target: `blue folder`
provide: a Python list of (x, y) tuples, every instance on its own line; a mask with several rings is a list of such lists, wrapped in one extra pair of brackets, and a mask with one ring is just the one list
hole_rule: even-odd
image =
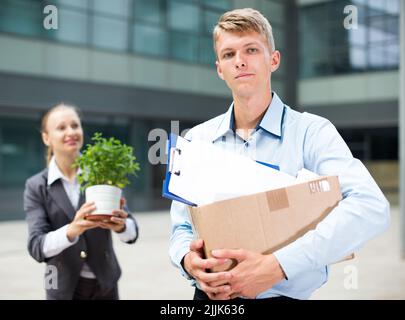
[[(168, 140), (166, 154), (167, 152), (167, 159), (165, 179), (163, 180), (162, 191), (162, 196), (168, 199), (178, 201), (191, 206), (195, 206), (197, 205), (184, 199), (174, 194), (169, 191), (169, 186), (172, 173), (170, 172), (169, 167), (171, 154), (170, 152), (171, 148), (176, 146), (177, 140), (177, 135), (171, 133)], [(270, 167), (276, 170), (280, 170), (279, 166), (259, 161), (255, 161), (265, 166)]]

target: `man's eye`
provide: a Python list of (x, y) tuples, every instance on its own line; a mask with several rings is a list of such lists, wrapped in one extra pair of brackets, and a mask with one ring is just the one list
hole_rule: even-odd
[(224, 54), (223, 55), (223, 59), (227, 59), (232, 57), (233, 55), (233, 53), (229, 52)]
[(258, 50), (255, 48), (248, 48), (248, 52), (251, 53), (256, 53)]

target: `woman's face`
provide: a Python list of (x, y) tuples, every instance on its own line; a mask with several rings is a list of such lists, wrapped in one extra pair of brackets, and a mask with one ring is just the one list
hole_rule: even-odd
[(81, 122), (77, 114), (73, 109), (65, 108), (57, 109), (50, 114), (47, 120), (46, 127), (46, 131), (42, 135), (44, 143), (49, 147), (51, 147), (55, 155), (73, 155), (78, 154), (83, 144), (83, 131), (81, 126)]

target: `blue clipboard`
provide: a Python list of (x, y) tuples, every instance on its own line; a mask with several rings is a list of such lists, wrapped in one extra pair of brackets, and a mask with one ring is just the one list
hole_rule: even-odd
[(166, 171), (165, 178), (163, 181), (162, 192), (162, 196), (168, 199), (178, 201), (191, 206), (195, 206), (197, 205), (193, 203), (188, 201), (187, 200), (177, 196), (169, 191), (169, 186), (172, 173), (170, 172), (169, 168), (171, 153), (170, 151), (172, 147), (175, 147), (177, 142), (177, 135), (171, 133), (168, 140), (167, 147), (167, 153), (168, 157), (167, 158)]

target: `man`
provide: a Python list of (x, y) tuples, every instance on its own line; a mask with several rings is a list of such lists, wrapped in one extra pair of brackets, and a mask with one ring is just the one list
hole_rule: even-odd
[[(230, 11), (223, 15), (214, 29), (214, 46), (217, 58), (216, 64), (218, 76), (224, 80), (232, 92), (233, 103), (226, 113), (192, 128), (185, 137), (189, 139), (204, 139), (223, 148), (231, 147), (257, 160), (280, 166), (280, 170), (295, 176), (300, 169), (305, 168), (321, 175), (338, 175), (343, 199), (335, 209), (311, 231), (292, 243), (268, 255), (259, 254), (242, 249), (224, 249), (212, 251), (213, 258), (205, 259), (202, 252), (203, 242), (200, 238), (195, 240), (185, 204), (173, 201), (171, 209), (172, 231), (169, 253), (173, 264), (179, 268), (184, 276), (196, 285), (195, 299), (265, 298), (286, 297), (298, 299), (308, 299), (312, 292), (327, 282), (328, 266), (355, 251), (370, 239), (385, 230), (390, 224), (389, 204), (379, 188), (362, 163), (353, 157), (349, 149), (333, 125), (326, 119), (307, 113), (300, 113), (283, 104), (277, 94), (271, 91), (271, 77), (280, 65), (280, 53), (276, 50), (270, 24), (258, 11), (249, 8)], [(231, 271), (212, 273), (206, 271), (210, 268), (225, 263), (228, 259), (235, 259), (239, 262)]]

